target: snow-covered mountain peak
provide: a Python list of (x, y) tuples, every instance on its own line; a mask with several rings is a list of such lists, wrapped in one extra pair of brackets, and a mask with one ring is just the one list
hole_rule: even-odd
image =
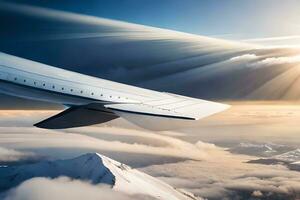
[(240, 143), (236, 146), (230, 148), (229, 151), (233, 153), (243, 154), (256, 156), (269, 157), (277, 155), (291, 150), (292, 149), (287, 146), (273, 143), (250, 143), (246, 142), (244, 143)]
[(197, 199), (193, 197), (177, 190), (165, 183), (144, 173), (104, 156), (97, 153), (88, 153), (72, 159), (51, 161), (45, 161), (32, 164), (29, 164), (11, 167), (6, 167), (0, 168), (0, 191), (4, 191), (18, 185), (24, 181), (36, 177), (43, 177), (56, 178), (62, 176), (66, 176), (75, 179), (83, 180), (95, 184), (105, 184), (110, 186), (114, 190), (123, 192), (130, 195), (139, 194), (151, 196), (157, 199), (166, 200)]
[(102, 159), (98, 154), (94, 153), (89, 153), (72, 159), (64, 160), (48, 161), (44, 161), (32, 164), (27, 164), (19, 166), (8, 167), (4, 168), (0, 168), (0, 191), (8, 188), (13, 187), (28, 179), (36, 177), (45, 177), (56, 178), (60, 176), (66, 176), (74, 179), (78, 179), (90, 182), (94, 184), (102, 183), (107, 184), (113, 186), (115, 182), (115, 177), (111, 172), (105, 165)]

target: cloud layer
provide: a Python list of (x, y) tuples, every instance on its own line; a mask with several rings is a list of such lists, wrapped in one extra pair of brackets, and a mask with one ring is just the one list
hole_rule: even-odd
[(187, 161), (182, 163), (151, 166), (144, 169), (148, 173), (153, 174), (170, 184), (178, 188), (182, 188), (191, 192), (198, 196), (210, 199), (250, 199), (259, 196), (259, 199), (297, 199), (300, 195), (300, 172), (293, 172), (279, 165), (270, 166), (247, 164), (242, 162), (241, 158), (228, 156), (226, 159), (220, 160), (215, 160), (215, 162), (205, 162)]
[[(297, 142), (299, 136), (298, 131), (293, 127), (298, 127), (296, 119), (299, 115), (299, 107), (288, 105), (280, 107), (273, 105), (264, 105), (260, 106), (254, 105), (247, 105), (234, 106), (230, 112), (201, 121), (200, 126), (188, 133), (164, 132), (153, 132), (142, 130), (125, 129), (129, 125), (121, 121), (117, 121), (118, 126), (124, 125), (123, 128), (114, 127), (113, 123), (102, 127), (88, 127), (58, 131), (38, 129), (29, 126), (34, 120), (51, 115), (54, 111), (47, 112), (43, 111), (10, 111), (2, 112), (1, 118), (7, 122), (0, 127), (0, 146), (13, 154), (20, 155), (16, 152), (31, 152), (54, 159), (59, 158), (69, 158), (87, 152), (100, 152), (117, 160), (140, 167), (140, 170), (157, 177), (179, 189), (184, 189), (199, 196), (214, 199), (247, 199), (256, 198), (265, 199), (270, 198), (274, 199), (295, 198), (299, 197), (300, 172), (291, 171), (282, 165), (267, 165), (246, 163), (250, 160), (257, 160), (256, 156), (235, 155), (213, 144), (200, 141), (192, 142), (199, 138), (210, 141), (214, 137), (228, 143), (247, 139), (246, 135), (253, 140), (270, 140), (279, 137)], [(49, 184), (58, 182), (56, 180), (44, 180), (37, 185)], [(26, 191), (30, 191), (37, 186), (30, 183)], [(285, 125), (294, 130), (295, 134), (284, 129)], [(144, 166), (138, 165), (144, 160), (148, 160)], [(13, 197), (17, 197), (19, 193), (11, 193)], [(26, 117), (26, 123), (21, 121)], [(276, 135), (270, 135), (268, 131)], [(184, 141), (182, 137), (190, 141)], [(172, 160), (168, 158), (177, 158)]]
[(100, 200), (98, 199), (107, 200), (117, 199), (120, 200), (153, 200), (155, 198), (141, 195), (131, 196), (124, 193), (117, 192), (108, 187), (104, 185), (92, 185), (87, 182), (85, 182), (78, 180), (72, 180), (66, 177), (60, 177), (55, 179), (41, 178), (34, 178), (24, 182), (17, 187), (9, 191), (4, 198), (6, 200), (51, 200), (55, 199), (76, 200), (88, 199), (91, 200)]
[[(161, 135), (145, 130), (132, 130), (121, 128), (97, 127), (88, 127), (72, 129), (57, 131), (53, 130), (39, 129), (34, 127), (30, 127), (33, 123), (28, 116), (34, 116), (31, 120), (35, 120), (45, 116), (45, 111), (35, 112), (37, 111), (7, 111), (0, 114), (5, 122), (6, 126), (10, 124), (12, 125), (20, 121), (20, 124), (24, 124), (24, 116), (28, 117), (28, 127), (0, 127), (0, 145), (7, 148), (26, 149), (33, 151), (40, 151), (40, 149), (54, 149), (58, 148), (69, 149), (80, 149), (86, 151), (97, 151), (124, 152), (134, 154), (160, 156), (170, 157), (182, 159), (191, 159), (196, 160), (209, 159), (211, 153), (218, 153), (223, 154), (222, 149), (213, 145), (199, 142), (197, 145), (166, 135)], [(54, 112), (49, 112), (50, 116)]]

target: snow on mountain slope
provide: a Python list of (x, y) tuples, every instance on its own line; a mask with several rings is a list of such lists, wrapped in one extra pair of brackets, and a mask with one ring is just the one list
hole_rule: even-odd
[(284, 161), (289, 162), (293, 163), (291, 162), (297, 163), (295, 162), (300, 162), (300, 149), (296, 149), (292, 151), (291, 151), (278, 155), (274, 156), (275, 159)]
[(288, 146), (271, 143), (241, 143), (229, 149), (230, 152), (235, 153), (249, 155), (257, 156), (268, 157), (280, 154), (291, 150)]
[(151, 196), (163, 200), (171, 200), (194, 199), (193, 195), (178, 191), (167, 184), (146, 174), (106, 157), (96, 153), (89, 153), (73, 159), (52, 161), (46, 161), (37, 163), (11, 167), (0, 167), (0, 191), (4, 191), (16, 186), (26, 180), (36, 177), (46, 177), (55, 178), (61, 176), (66, 176), (74, 179), (78, 179), (90, 182), (93, 184), (107, 184), (111, 186), (113, 190), (120, 191), (129, 194), (142, 194)]

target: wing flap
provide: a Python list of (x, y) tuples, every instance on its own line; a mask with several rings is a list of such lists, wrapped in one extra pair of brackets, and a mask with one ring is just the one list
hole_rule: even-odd
[(40, 128), (53, 129), (60, 129), (78, 127), (91, 125), (103, 123), (117, 118), (119, 117), (114, 113), (104, 108), (84, 107), (78, 106), (80, 107), (71, 107), (63, 111), (58, 114), (53, 116), (38, 123), (33, 126), (35, 126)]
[(172, 118), (190, 120), (197, 120), (191, 116), (180, 114), (182, 113), (177, 113), (171, 110), (167, 109), (162, 109), (158, 107), (145, 104), (108, 104), (110, 105), (105, 105), (105, 107), (111, 110), (116, 113), (124, 113), (140, 115), (145, 115), (149, 116), (158, 117)]

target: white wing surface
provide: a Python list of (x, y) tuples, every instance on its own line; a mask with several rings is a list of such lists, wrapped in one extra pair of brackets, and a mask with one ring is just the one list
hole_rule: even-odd
[(154, 130), (168, 130), (178, 128), (185, 126), (191, 126), (195, 124), (194, 120), (195, 121), (214, 114), (225, 110), (230, 107), (229, 105), (208, 101), (167, 93), (164, 93), (166, 97), (159, 99), (139, 103), (117, 104), (109, 104), (104, 106), (118, 115), (139, 126), (149, 129)]

